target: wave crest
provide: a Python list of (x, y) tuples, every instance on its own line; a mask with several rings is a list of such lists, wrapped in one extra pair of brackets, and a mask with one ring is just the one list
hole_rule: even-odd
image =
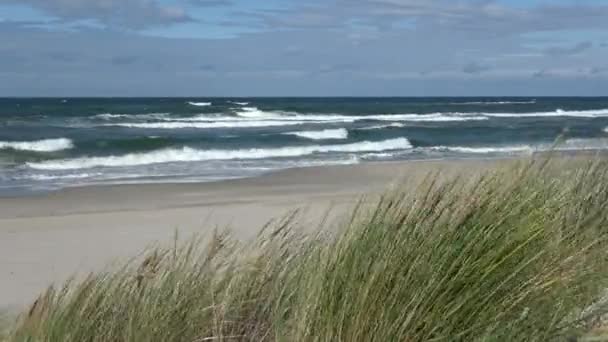
[(35, 141), (0, 141), (0, 149), (9, 149), (25, 151), (42, 152), (53, 152), (70, 149), (74, 147), (73, 143), (70, 139), (64, 138), (59, 138), (55, 139), (46, 139)]
[(345, 153), (368, 152), (376, 152), (411, 149), (412, 145), (405, 137), (380, 141), (366, 141), (348, 144), (334, 145), (323, 145), (299, 146), (263, 149), (259, 148), (232, 150), (201, 150), (185, 147), (178, 149), (167, 149), (144, 153), (135, 153), (118, 156), (98, 157), (88, 157), (36, 163), (26, 163), (30, 168), (44, 170), (60, 170), (83, 169), (98, 167), (117, 167), (178, 162), (192, 162), (214, 160), (248, 160), (274, 158), (298, 157), (321, 153), (341, 152)]

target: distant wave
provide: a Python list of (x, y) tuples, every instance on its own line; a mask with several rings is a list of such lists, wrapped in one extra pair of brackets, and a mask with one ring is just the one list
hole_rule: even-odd
[(423, 122), (448, 122), (471, 121), (478, 121), (487, 120), (488, 118), (481, 115), (457, 113), (434, 113), (432, 114), (388, 114), (364, 116), (364, 118), (368, 120), (389, 121), (400, 121)]
[(263, 111), (255, 107), (244, 107), (241, 111), (237, 111), (236, 114), (238, 119), (274, 120), (293, 121), (326, 122), (353, 122), (364, 118), (361, 116), (350, 116), (338, 114), (303, 114), (295, 112), (275, 111)]
[(167, 149), (144, 153), (135, 153), (118, 156), (96, 157), (89, 157), (32, 163), (26, 163), (30, 168), (44, 170), (60, 170), (83, 169), (98, 167), (121, 167), (176, 162), (190, 162), (214, 160), (245, 160), (275, 158), (297, 157), (321, 153), (342, 152), (346, 153), (367, 152), (378, 152), (396, 150), (411, 149), (412, 145), (405, 137), (380, 141), (366, 141), (348, 144), (299, 146), (276, 148), (262, 148), (231, 150), (202, 150), (185, 147), (178, 149)]
[(193, 106), (195, 106), (202, 107), (210, 106), (213, 104), (210, 102), (189, 102), (187, 103)]
[(268, 112), (260, 110), (256, 107), (244, 107), (243, 111), (237, 112), (238, 116), (244, 118), (279, 120), (317, 121), (321, 122), (325, 121), (332, 122), (352, 122), (365, 120), (388, 121), (427, 121), (431, 122), (436, 121), (463, 121), (488, 120), (484, 116), (476, 114), (468, 115), (464, 115), (464, 113), (443, 113), (421, 114), (384, 114), (362, 115), (321, 114), (303, 114), (292, 112)]
[[(176, 129), (197, 128), (201, 129), (224, 128), (248, 128), (290, 126), (304, 124), (343, 123), (350, 123), (362, 121), (381, 121), (392, 122), (392, 124), (378, 125), (360, 129), (380, 129), (392, 127), (403, 127), (403, 122), (454, 122), (481, 121), (493, 118), (523, 118), (546, 117), (572, 117), (591, 118), (608, 116), (608, 109), (604, 109), (577, 111), (567, 111), (559, 109), (551, 112), (503, 113), (464, 113), (460, 112), (419, 114), (382, 114), (360, 115), (325, 114), (304, 114), (292, 112), (270, 111), (263, 111), (256, 107), (242, 107), (231, 116), (225, 113), (203, 114), (191, 117), (172, 117), (165, 113), (145, 114), (134, 116), (132, 118), (155, 120), (147, 122), (120, 122), (104, 124), (107, 126), (113, 126), (148, 129)], [(124, 118), (129, 116), (122, 114), (99, 114), (106, 118)]]
[(140, 123), (121, 123), (107, 124), (104, 126), (114, 126), (131, 128), (154, 129), (200, 129), (223, 128), (249, 128), (270, 127), (281, 126), (298, 125), (306, 123), (305, 121), (218, 121), (216, 122), (206, 121), (204, 122), (162, 122)]
[[(544, 117), (584, 117), (588, 118), (608, 116), (608, 109), (601, 109), (577, 111), (569, 111), (558, 109), (554, 111), (542, 112), (503, 113), (471, 112), (441, 112), (425, 114), (412, 113), (400, 114), (382, 114), (360, 115), (326, 114), (305, 114), (293, 112), (269, 111), (263, 111), (256, 107), (245, 107), (236, 112), (236, 117), (231, 118), (238, 120), (271, 120), (294, 121), (331, 122), (352, 122), (366, 120), (404, 122), (426, 122), (475, 121), (486, 120), (489, 118)], [(206, 119), (202, 115), (199, 119)]]
[(245, 106), (249, 105), (249, 102), (243, 102), (229, 101), (229, 103), (236, 104), (241, 106)]
[(486, 120), (493, 117), (499, 118), (504, 117), (585, 117), (591, 118), (596, 117), (608, 116), (608, 109), (600, 109), (577, 111), (568, 111), (560, 109), (548, 112), (501, 113), (486, 113), (482, 112), (474, 113), (453, 112), (422, 114), (411, 113), (405, 114), (394, 114), (352, 115), (328, 114), (323, 115), (317, 114), (312, 115), (284, 112), (268, 112), (262, 111), (255, 107), (245, 107), (242, 112), (237, 112), (237, 115), (244, 118), (269, 119), (293, 120), (328, 121), (344, 121), (349, 122), (365, 120), (390, 121), (426, 121), (430, 122), (471, 121)]
[(402, 123), (392, 123), (394, 124), (381, 125), (377, 125), (366, 127), (358, 128), (358, 130), (376, 130), (390, 128), (400, 128), (407, 127), (407, 125)]
[(309, 131), (293, 132), (283, 133), (286, 135), (294, 135), (303, 138), (314, 140), (318, 140), (341, 139), (348, 139), (348, 131), (342, 127), (341, 129), (329, 129), (318, 131)]
[(528, 101), (488, 101), (466, 102), (452, 102), (448, 104), (452, 105), (502, 105), (523, 104), (536, 104), (537, 100), (532, 100)]
[(550, 112), (539, 112), (517, 113), (483, 113), (483, 115), (490, 117), (504, 118), (519, 117), (575, 117), (592, 118), (597, 117), (608, 116), (608, 109), (587, 110), (581, 111), (567, 111), (560, 109)]
[(35, 141), (0, 141), (0, 149), (10, 149), (26, 151), (41, 152), (52, 152), (70, 149), (74, 147), (73, 143), (70, 139), (64, 138), (60, 138), (56, 139), (47, 139)]

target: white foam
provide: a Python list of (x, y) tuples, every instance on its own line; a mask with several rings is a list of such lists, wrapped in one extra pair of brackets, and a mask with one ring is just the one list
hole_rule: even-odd
[(247, 118), (276, 120), (293, 121), (330, 122), (352, 122), (365, 120), (388, 121), (427, 121), (431, 122), (438, 121), (466, 121), (487, 120), (487, 117), (480, 115), (467, 115), (462, 113), (446, 114), (442, 113), (422, 114), (384, 114), (362, 115), (356, 116), (336, 114), (318, 114), (312, 115), (289, 112), (268, 112), (262, 111), (255, 107), (244, 107), (242, 112), (237, 112), (238, 117)]
[(267, 112), (259, 110), (257, 107), (244, 107), (241, 109), (243, 110), (236, 113), (239, 117), (247, 118), (262, 119), (260, 118), (274, 119), (279, 118), (282, 116), (280, 114), (271, 112)]
[(229, 101), (229, 103), (236, 104), (241, 106), (245, 106), (249, 105), (249, 102), (243, 102)]
[(507, 117), (575, 117), (592, 118), (597, 117), (608, 116), (608, 109), (587, 110), (583, 111), (567, 111), (560, 109), (550, 112), (540, 112), (518, 113), (483, 113), (483, 115), (490, 117), (506, 118)]
[(70, 139), (64, 138), (59, 138), (57, 139), (47, 139), (35, 141), (21, 141), (17, 142), (13, 141), (0, 141), (0, 149), (10, 149), (26, 151), (43, 152), (52, 152), (70, 149), (74, 147), (73, 143)]
[(457, 115), (450, 113), (434, 113), (430, 114), (387, 114), (363, 116), (361, 120), (393, 121), (418, 122), (449, 122), (472, 121), (480, 121), (487, 120), (487, 117), (479, 115)]
[(118, 167), (177, 162), (190, 162), (216, 160), (246, 160), (274, 158), (299, 157), (319, 153), (342, 152), (346, 153), (367, 152), (376, 152), (411, 149), (413, 145), (405, 138), (397, 138), (376, 142), (366, 141), (348, 144), (299, 146), (264, 149), (257, 148), (253, 149), (225, 150), (201, 150), (185, 147), (178, 149), (166, 149), (143, 153), (135, 153), (118, 156), (98, 157), (88, 157), (26, 164), (31, 168), (45, 170), (59, 170), (82, 169), (98, 167)]
[(19, 178), (22, 179), (28, 179), (40, 181), (59, 180), (83, 179), (102, 175), (103, 174), (97, 173), (92, 174), (88, 173), (84, 173), (80, 174), (58, 175), (48, 175), (44, 174), (32, 175)]
[(431, 147), (431, 150), (440, 151), (448, 151), (462, 153), (482, 154), (501, 153), (531, 153), (535, 150), (531, 147), (526, 145), (518, 145), (514, 146), (499, 146), (477, 147), (450, 146), (439, 146)]
[(222, 121), (212, 122), (208, 120), (203, 122), (194, 122), (190, 121), (182, 122), (178, 122), (174, 121), (170, 122), (133, 123), (121, 123), (107, 124), (103, 126), (114, 126), (132, 128), (155, 129), (180, 129), (195, 128), (200, 129), (223, 128), (245, 128), (268, 127), (298, 125), (306, 123), (301, 121), (241, 121)]
[(283, 133), (289, 135), (294, 135), (303, 138), (314, 140), (318, 140), (341, 139), (348, 139), (348, 131), (343, 128), (338, 129), (329, 129), (318, 131), (309, 131), (293, 132)]
[(210, 106), (213, 104), (210, 102), (189, 102), (187, 103), (193, 106), (195, 106), (202, 107)]
[[(553, 147), (557, 150), (563, 151), (580, 150), (601, 150), (608, 149), (608, 138), (571, 138), (557, 144)], [(550, 147), (546, 148), (549, 149)]]
[(352, 122), (367, 119), (363, 116), (350, 116), (335, 114), (301, 114), (293, 112), (275, 111), (270, 112), (262, 111), (255, 107), (245, 107), (242, 111), (236, 112), (238, 119), (272, 120), (295, 121), (303, 121), (316, 123), (331, 122)]
[(105, 113), (101, 113), (103, 114), (98, 114), (94, 116), (99, 119), (108, 120), (120, 118), (126, 118), (147, 119), (162, 119), (169, 115), (169, 113), (158, 113), (136, 114), (121, 114)]
[(529, 100), (531, 101), (489, 101), (467, 102), (454, 102), (448, 104), (455, 105), (501, 105), (522, 104), (534, 104), (538, 101), (534, 100)]
[[(234, 117), (228, 116), (212, 116), (205, 114), (187, 118), (173, 118), (167, 117), (161, 118), (162, 122), (130, 123), (120, 123), (106, 124), (106, 126), (119, 126), (133, 128), (166, 129), (199, 128), (232, 128), (265, 127), (297, 125), (311, 123), (351, 123), (365, 120), (390, 121), (439, 122), (487, 120), (487, 117), (481, 116), (444, 115), (440, 113), (430, 114), (388, 114), (356, 116), (330, 114), (324, 115), (306, 115), (283, 112), (266, 112), (253, 107), (246, 107)], [(396, 123), (393, 127), (398, 127)]]
[(390, 128), (400, 128), (407, 127), (407, 125), (402, 123), (392, 123), (394, 124), (381, 125), (377, 125), (366, 127), (358, 128), (358, 130), (374, 130)]

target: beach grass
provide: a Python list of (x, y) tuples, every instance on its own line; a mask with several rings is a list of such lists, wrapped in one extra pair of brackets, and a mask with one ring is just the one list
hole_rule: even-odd
[(120, 268), (93, 274), (47, 290), (18, 319), (5, 336), (6, 341), (560, 341), (572, 341), (603, 330), (608, 301), (608, 162), (601, 159), (542, 158), (509, 163), (476, 176), (446, 177), (433, 173), (414, 186), (395, 187), (378, 201), (365, 200), (335, 227), (307, 233), (298, 227), (298, 211), (267, 226), (254, 241), (240, 242), (221, 231), (207, 237), (180, 242), (176, 235), (174, 246), (154, 249)]

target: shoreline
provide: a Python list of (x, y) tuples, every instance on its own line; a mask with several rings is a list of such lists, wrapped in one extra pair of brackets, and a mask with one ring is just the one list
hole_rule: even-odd
[[(25, 188), (4, 193), (0, 192), (0, 202), (4, 200), (13, 200), (23, 198), (36, 198), (69, 191), (76, 189), (97, 188), (155, 186), (180, 186), (187, 185), (200, 186), (210, 184), (222, 184), (271, 177), (276, 174), (280, 174), (297, 170), (325, 168), (356, 167), (360, 165), (383, 165), (417, 163), (452, 162), (493, 162), (522, 159), (554, 154), (560, 157), (601, 156), (608, 157), (608, 150), (596, 149), (582, 149), (578, 150), (537, 151), (528, 155), (524, 154), (486, 156), (482, 155), (465, 157), (459, 156), (431, 158), (383, 160), (377, 161), (367, 161), (343, 164), (330, 164), (307, 166), (300, 166), (270, 170), (251, 176), (239, 176), (228, 178), (220, 178), (213, 180), (204, 180), (193, 178), (189, 180), (175, 180), (179, 177), (170, 176), (164, 177), (156, 177), (127, 178), (87, 183), (67, 184), (61, 187), (46, 190)], [(166, 179), (157, 181), (153, 179), (162, 179)]]
[(66, 184), (65, 186), (46, 190), (32, 190), (8, 192), (5, 194), (0, 193), (0, 202), (6, 200), (15, 200), (23, 198), (35, 198), (85, 189), (96, 189), (120, 187), (151, 187), (174, 186), (202, 186), (210, 184), (223, 184), (272, 177), (276, 174), (290, 173), (299, 170), (351, 167), (356, 167), (360, 165), (381, 165), (419, 163), (454, 162), (478, 162), (476, 161), (488, 162), (520, 159), (526, 156), (518, 155), (509, 156), (503, 155), (501, 156), (485, 157), (481, 156), (469, 157), (450, 157), (413, 159), (370, 161), (366, 161), (349, 164), (331, 164), (307, 166), (299, 166), (266, 171), (256, 175), (250, 176), (238, 176), (230, 178), (221, 178), (214, 180), (204, 180), (196, 179), (180, 181), (171, 176), (165, 177), (158, 177), (158, 179), (166, 178), (166, 180), (155, 181), (153, 176), (149, 178), (143, 177), (129, 180), (129, 178), (88, 183), (74, 184)]
[(208, 183), (186, 184), (146, 184), (97, 186), (70, 188), (34, 197), (0, 198), (0, 273), (4, 280), (0, 285), (0, 311), (19, 311), (34, 300), (37, 295), (52, 283), (59, 284), (75, 275), (103, 269), (114, 262), (131, 258), (154, 244), (172, 242), (177, 229), (180, 237), (207, 233), (216, 228), (230, 229), (236, 239), (251, 239), (268, 222), (286, 215), (293, 210), (301, 209), (298, 227), (304, 230), (318, 228), (330, 208), (329, 223), (338, 220), (364, 196), (370, 198), (383, 192), (394, 184), (405, 184), (439, 170), (444, 174), (457, 173), (475, 173), (501, 163), (501, 160), (454, 160), (388, 162), (287, 169), (256, 177)]

